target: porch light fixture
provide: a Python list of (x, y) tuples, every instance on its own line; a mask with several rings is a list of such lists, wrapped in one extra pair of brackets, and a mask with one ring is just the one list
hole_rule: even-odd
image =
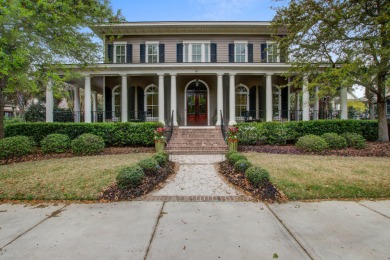
[(195, 82), (195, 87), (198, 88), (199, 86), (199, 80), (197, 78)]

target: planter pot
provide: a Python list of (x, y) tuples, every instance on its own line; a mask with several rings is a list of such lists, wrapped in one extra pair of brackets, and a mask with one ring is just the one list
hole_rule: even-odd
[(237, 151), (238, 143), (237, 141), (228, 141), (228, 148), (229, 152), (233, 151)]
[(166, 142), (155, 142), (155, 148), (157, 153), (162, 152), (164, 151), (165, 143)]

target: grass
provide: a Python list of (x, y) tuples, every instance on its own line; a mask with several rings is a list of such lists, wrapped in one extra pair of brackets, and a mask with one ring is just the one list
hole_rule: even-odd
[(0, 199), (7, 199), (30, 200), (34, 199), (55, 200), (69, 199), (78, 200), (93, 200), (97, 199), (101, 190), (114, 182), (119, 168), (133, 164), (151, 155), (149, 154), (134, 153), (136, 154), (130, 154), (95, 156), (78, 157), (59, 159), (46, 160), (13, 164), (0, 166)]
[(361, 198), (390, 198), (390, 162), (389, 158), (370, 157), (353, 157), (319, 156), (285, 155), (276, 154), (246, 153), (247, 158), (255, 165), (265, 168), (269, 170), (272, 183), (279, 189), (285, 193), (289, 199), (294, 200), (327, 199), (339, 199), (346, 198), (350, 199)]

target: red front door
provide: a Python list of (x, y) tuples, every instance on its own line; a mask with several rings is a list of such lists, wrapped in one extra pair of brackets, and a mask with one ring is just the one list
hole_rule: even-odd
[(188, 93), (187, 98), (187, 125), (192, 126), (202, 126), (207, 125), (207, 93)]

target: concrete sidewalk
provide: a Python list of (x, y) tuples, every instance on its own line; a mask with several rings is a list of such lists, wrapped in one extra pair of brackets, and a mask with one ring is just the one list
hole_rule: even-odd
[(288, 259), (390, 259), (390, 201), (380, 201), (344, 202), (332, 201), (307, 203), (299, 202), (266, 205), (262, 203), (244, 202), (152, 202), (139, 201), (105, 204), (84, 204), (32, 206), (0, 204), (0, 259), (270, 259), (274, 258)]

